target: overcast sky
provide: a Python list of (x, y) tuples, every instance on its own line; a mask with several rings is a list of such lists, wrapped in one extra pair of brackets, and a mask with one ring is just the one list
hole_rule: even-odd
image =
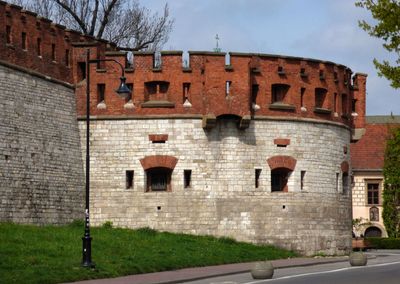
[(219, 35), (219, 46), (223, 52), (251, 52), (279, 54), (327, 60), (346, 65), (355, 73), (360, 72), (368, 74), (367, 85), (367, 115), (373, 115), (400, 115), (400, 90), (395, 90), (391, 88), (387, 79), (378, 77), (372, 61), (374, 57), (380, 60), (388, 59), (393, 61), (395, 57), (384, 50), (379, 39), (372, 38), (365, 32), (358, 27), (357, 20), (362, 19), (372, 22), (368, 12), (363, 9), (355, 7), (353, 0), (168, 0), (141, 0), (141, 4), (154, 11), (161, 11), (165, 3), (169, 4), (171, 16), (175, 19), (174, 27), (168, 43), (164, 46), (164, 50), (207, 50), (212, 51), (216, 44), (215, 35)]

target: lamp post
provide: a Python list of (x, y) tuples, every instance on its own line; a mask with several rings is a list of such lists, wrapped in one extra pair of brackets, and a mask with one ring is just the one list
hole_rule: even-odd
[(85, 228), (84, 235), (82, 238), (82, 266), (87, 267), (93, 267), (96, 265), (92, 262), (91, 255), (91, 248), (90, 223), (89, 208), (90, 176), (90, 154), (89, 147), (90, 113), (90, 64), (108, 61), (112, 61), (118, 64), (121, 68), (120, 87), (115, 91), (118, 95), (124, 98), (128, 97), (131, 93), (131, 90), (127, 87), (126, 83), (126, 79), (124, 75), (124, 69), (123, 65), (119, 62), (113, 59), (90, 59), (90, 49), (87, 49), (86, 56), (86, 183), (85, 190), (86, 188), (85, 209)]

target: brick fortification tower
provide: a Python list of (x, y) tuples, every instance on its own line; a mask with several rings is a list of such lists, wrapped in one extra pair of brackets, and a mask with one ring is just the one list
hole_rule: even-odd
[[(15, 140), (15, 131), (22, 137), (23, 123), (10, 130), (0, 154), (10, 155), (0, 161), (7, 173), (12, 172), (13, 145), (19, 146), (21, 164), (29, 164), (28, 172), (41, 168), (45, 169), (47, 164), (31, 162), (31, 148), (36, 150), (41, 162), (56, 153), (65, 161), (55, 166), (63, 178), (47, 182), (47, 194), (30, 196), (28, 191), (43, 191), (43, 186), (17, 183), (19, 176), (9, 174), (15, 184), (12, 191), (6, 194), (2, 184), (2, 199), (13, 200), (0, 209), (2, 219), (17, 219), (22, 208), (28, 213), (36, 210), (25, 204), (38, 197), (37, 207), (55, 206), (53, 196), (68, 204), (75, 213), (83, 206), (73, 198), (83, 200), (82, 159), (77, 152), (85, 153), (86, 66), (85, 61), (86, 50), (90, 49), (92, 58), (114, 59), (126, 66), (125, 74), (133, 95), (126, 99), (119, 98), (113, 91), (118, 88), (120, 71), (116, 63), (110, 62), (90, 66), (91, 88), (91, 220), (96, 226), (110, 220), (117, 226), (135, 228), (148, 226), (159, 230), (233, 237), (239, 240), (273, 244), (310, 255), (320, 252), (328, 254), (343, 254), (351, 249), (350, 143), (362, 135), (365, 122), (365, 74), (354, 74), (345, 66), (331, 62), (304, 58), (264, 54), (230, 53), (228, 66), (225, 53), (190, 51), (187, 64), (183, 65), (182, 51), (164, 51), (159, 55), (146, 52), (134, 53), (133, 63), (128, 63), (126, 54), (109, 43), (95, 40), (51, 23), (19, 8), (0, 2), (0, 73), (1, 87), (14, 78), (29, 77), (20, 83), (26, 91), (22, 100), (17, 103), (14, 96), (1, 98), (9, 103), (2, 105), (10, 122), (21, 105), (31, 112), (30, 100), (34, 102), (37, 119), (43, 118), (41, 129), (56, 127), (47, 136), (39, 135), (33, 138), (44, 145), (43, 139), (55, 147), (36, 147), (23, 139)], [(76, 174), (70, 192), (49, 185), (72, 182), (65, 176), (70, 171)], [(46, 89), (33, 91), (32, 81), (44, 82)], [(41, 210), (45, 221), (47, 210)], [(30, 121), (27, 116), (17, 121)], [(56, 119), (65, 126), (61, 129)], [(24, 197), (17, 196), (24, 191)]]

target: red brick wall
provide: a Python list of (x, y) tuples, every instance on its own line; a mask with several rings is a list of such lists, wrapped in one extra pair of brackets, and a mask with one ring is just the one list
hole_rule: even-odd
[[(133, 83), (133, 94), (132, 101), (135, 107), (124, 107), (126, 101), (115, 94), (114, 90), (118, 88), (120, 73), (119, 66), (112, 62), (101, 63), (98, 70), (96, 64), (91, 64), (91, 114), (103, 116), (136, 115), (205, 115), (218, 116), (222, 115), (251, 116), (268, 116), (314, 118), (342, 123), (352, 126), (351, 105), (353, 98), (357, 99), (357, 116), (354, 122), (356, 127), (362, 127), (364, 123), (365, 107), (365, 75), (357, 74), (354, 79), (354, 87), (351, 83), (351, 70), (345, 66), (325, 61), (295, 57), (261, 54), (230, 53), (230, 65), (225, 65), (225, 53), (205, 52), (189, 52), (189, 68), (183, 68), (181, 51), (161, 51), (161, 68), (153, 68), (153, 54), (148, 52), (137, 52), (134, 56), (133, 68), (126, 71), (127, 83)], [(30, 12), (24, 11), (20, 7), (0, 1), (0, 60), (28, 68), (60, 80), (77, 84), (76, 90), (78, 114), (85, 115), (85, 81), (79, 82), (79, 62), (84, 62), (87, 47), (91, 49), (91, 58), (112, 58), (118, 60), (125, 66), (127, 61), (124, 53), (106, 52), (106, 50), (115, 50), (115, 46), (106, 42), (97, 40), (66, 29)], [(145, 82), (158, 81), (168, 82), (169, 86), (162, 103), (146, 104), (147, 97), (145, 89)], [(271, 89), (273, 84), (283, 84), (289, 86), (283, 105), (271, 105), (272, 99)], [(106, 85), (105, 109), (97, 108), (97, 86), (101, 83)], [(326, 97), (321, 109), (315, 109), (315, 88), (322, 88), (326, 90)], [(183, 83), (190, 83), (188, 99), (193, 107), (184, 108)], [(6, 44), (6, 26), (12, 26), (12, 44)], [(27, 49), (23, 50), (21, 40), (21, 32), (27, 33)], [(42, 56), (37, 55), (37, 37), (42, 39)], [(70, 50), (70, 65), (65, 64), (65, 51)], [(254, 85), (258, 85), (257, 99), (253, 100), (252, 90)], [(56, 46), (56, 60), (52, 60), (52, 44)], [(304, 89), (303, 109), (300, 100), (301, 89)], [(226, 81), (231, 82), (229, 94), (226, 94)], [(256, 103), (260, 108), (256, 113), (252, 108), (252, 103)], [(342, 103), (347, 105), (348, 113), (342, 113)], [(346, 94), (347, 101), (341, 102), (342, 94)], [(306, 76), (301, 76), (300, 69), (304, 69)], [(335, 92), (337, 95), (335, 112), (334, 105)]]

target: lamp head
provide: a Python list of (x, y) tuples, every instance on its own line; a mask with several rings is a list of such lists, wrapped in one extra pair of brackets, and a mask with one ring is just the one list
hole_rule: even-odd
[(126, 78), (122, 76), (120, 79), (121, 82), (119, 87), (116, 91), (116, 92), (119, 96), (124, 98), (128, 98), (131, 93), (131, 91), (128, 87), (125, 82), (126, 82)]

